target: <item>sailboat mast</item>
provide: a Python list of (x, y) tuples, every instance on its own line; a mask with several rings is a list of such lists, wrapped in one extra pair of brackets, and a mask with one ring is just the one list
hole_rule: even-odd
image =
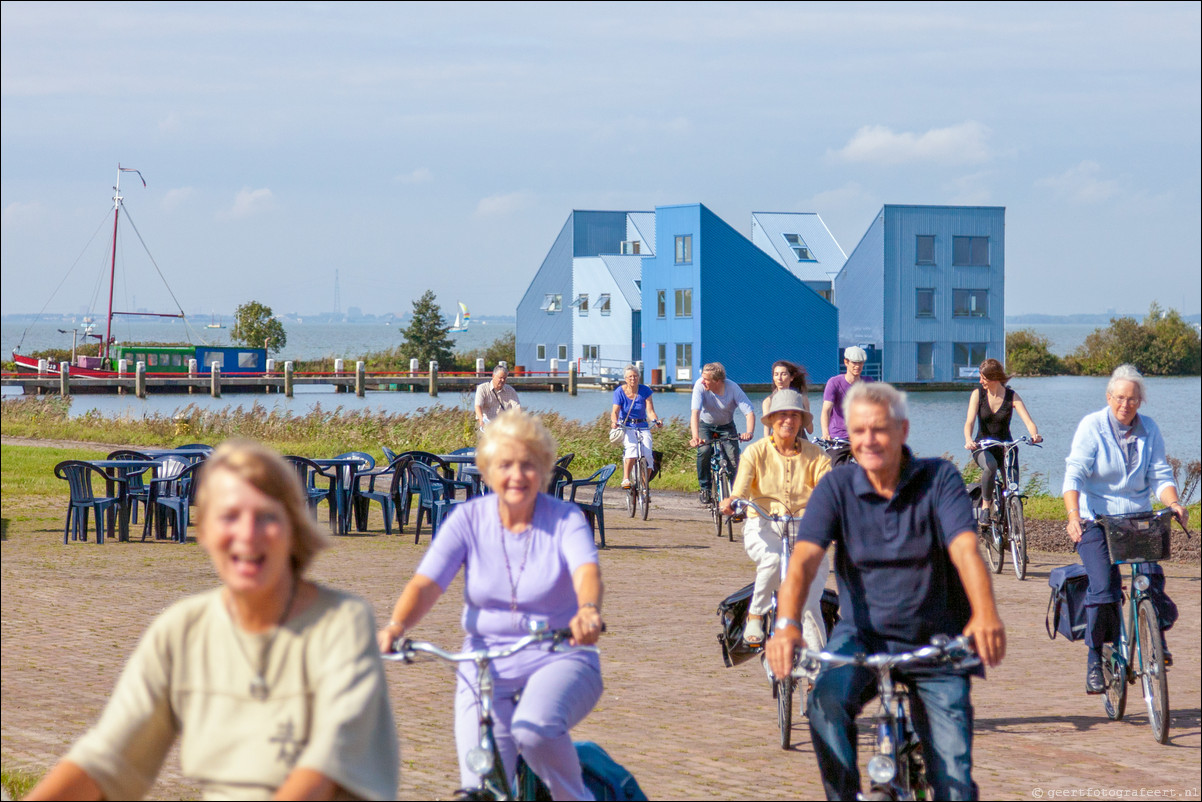
[(113, 316), (113, 300), (115, 281), (115, 260), (117, 245), (118, 221), (121, 198), (119, 189), (121, 173), (121, 169), (119, 164), (116, 186), (114, 188), (114, 215), (110, 269), (110, 282), (106, 334), (100, 357), (108, 358), (110, 343), (112, 342), (111, 327)]

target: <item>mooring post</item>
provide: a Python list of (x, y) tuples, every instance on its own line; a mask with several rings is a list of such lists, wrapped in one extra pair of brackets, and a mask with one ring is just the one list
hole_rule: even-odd
[(270, 380), (275, 371), (276, 364), (274, 359), (270, 358), (266, 360), (265, 371), (265, 393), (271, 394), (273, 387), (272, 383)]
[(293, 398), (293, 386), (294, 368), (292, 360), (289, 360), (284, 363), (284, 392), (287, 398)]
[(341, 357), (334, 360), (334, 371), (336, 375), (335, 388), (335, 393), (341, 393), (346, 391), (346, 387), (339, 381), (336, 379), (340, 379), (344, 371), (344, 361)]
[(194, 394), (196, 387), (196, 382), (198, 371), (198, 361), (194, 358), (190, 358), (188, 362), (188, 373), (189, 379), (187, 391), (190, 394)]
[(124, 358), (122, 358), (117, 361), (117, 370), (119, 382), (117, 388), (117, 394), (125, 394), (126, 388), (122, 382), (125, 380), (125, 376), (128, 371), (128, 361)]
[(481, 377), (485, 374), (486, 368), (486, 364), (484, 358), (476, 358), (476, 371), (477, 377)]
[(408, 386), (410, 392), (416, 392), (416, 383), (411, 379), (415, 379), (419, 370), (419, 360), (416, 358), (411, 358), (409, 371), (411, 380)]
[(220, 383), (220, 366), (215, 362), (211, 363), (210, 386), (210, 393), (212, 398), (220, 398), (221, 394)]
[(578, 367), (576, 362), (572, 362), (569, 364), (568, 387), (568, 391), (571, 396), (577, 396), (577, 379)]
[(146, 384), (146, 363), (143, 361), (137, 361), (135, 369), (135, 394), (137, 398), (145, 399), (147, 391)]
[(428, 391), (430, 396), (435, 397), (438, 395), (438, 363), (435, 361), (429, 361), (429, 370)]
[(357, 397), (361, 398), (365, 397), (365, 362), (361, 360), (356, 362), (356, 366), (355, 389)]
[(66, 361), (59, 362), (60, 378), (60, 395), (67, 398), (70, 394), (70, 363)]

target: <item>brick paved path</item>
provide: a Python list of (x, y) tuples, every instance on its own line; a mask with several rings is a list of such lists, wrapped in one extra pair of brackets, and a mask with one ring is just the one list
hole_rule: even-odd
[[(739, 543), (717, 538), (690, 496), (660, 494), (649, 522), (631, 521), (616, 507), (608, 510), (608, 549), (602, 556), (609, 632), (602, 641), (606, 692), (594, 713), (575, 731), (576, 738), (596, 740), (633, 771), (651, 798), (790, 799), (820, 797), (821, 787), (805, 726), (794, 729), (794, 750), (783, 753), (777, 746), (775, 703), (757, 662), (725, 669), (716, 641), (716, 602), (751, 579), (751, 567)], [(1049, 569), (1069, 560), (1066, 555), (1034, 554), (1029, 580), (1019, 584), (1009, 572), (995, 579), (1001, 608), (1010, 633), (1010, 657), (973, 690), (976, 710), (976, 773), (984, 798), (1030, 798), (1037, 789), (1170, 789), (1197, 794), (1200, 774), (1199, 573), (1197, 566), (1169, 564), (1170, 589), (1181, 609), (1181, 621), (1169, 637), (1177, 662), (1170, 675), (1171, 743), (1161, 747), (1152, 739), (1141, 700), (1131, 697), (1127, 722), (1107, 722), (1100, 700), (1083, 695), (1083, 647), (1047, 639), (1043, 627)], [(214, 576), (198, 546), (166, 544), (61, 544), (61, 530), (17, 521), (2, 546), (0, 730), (4, 767), (44, 770), (96, 719), (123, 661), (152, 617), (179, 596), (213, 586)], [(402, 736), (402, 798), (446, 798), (457, 783), (451, 728), (452, 674), (443, 664), (389, 665), (390, 693)], [(313, 578), (361, 594), (385, 616), (423, 551), (409, 535), (385, 538), (377, 521), (370, 535), (342, 539), (314, 565)], [(415, 634), (449, 646), (458, 644), (459, 582)], [(195, 795), (172, 755), (152, 794), (161, 799)]]

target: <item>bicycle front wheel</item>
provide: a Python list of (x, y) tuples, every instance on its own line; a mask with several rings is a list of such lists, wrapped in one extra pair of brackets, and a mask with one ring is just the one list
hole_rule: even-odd
[(1114, 646), (1110, 644), (1104, 644), (1102, 650), (1102, 667), (1105, 689), (1103, 701), (1106, 713), (1111, 720), (1121, 720), (1124, 716), (1127, 697), (1126, 665), (1114, 653)]
[(649, 473), (645, 464), (641, 464), (638, 486), (641, 515), (645, 522), (648, 518), (650, 504)]
[(1008, 535), (1013, 563), (1013, 566), (1017, 579), (1021, 581), (1025, 579), (1028, 564), (1027, 551), (1027, 543), (1025, 533), (1025, 521), (1022, 500), (1019, 496), (1010, 496), (1007, 501)]
[(1146, 598), (1138, 603), (1138, 660), (1145, 698), (1149, 714), (1149, 723), (1158, 742), (1162, 744), (1167, 743), (1169, 724), (1169, 709), (1167, 675), (1164, 659), (1163, 638), (1157, 614), (1151, 600)]
[(1000, 525), (996, 523), (979, 524), (979, 537), (982, 542), (986, 558), (990, 568), (996, 574), (1002, 571), (1004, 555)]
[(784, 680), (773, 680), (776, 684), (776, 695), (778, 703), (778, 722), (780, 730), (780, 747), (785, 750), (790, 749), (792, 721), (792, 705), (794, 686), (794, 681), (791, 677)]
[(715, 477), (714, 490), (716, 533), (719, 538), (723, 533), (723, 529), (724, 523), (729, 523), (729, 517), (724, 515), (721, 510), (721, 501), (730, 496), (730, 479), (724, 471)]

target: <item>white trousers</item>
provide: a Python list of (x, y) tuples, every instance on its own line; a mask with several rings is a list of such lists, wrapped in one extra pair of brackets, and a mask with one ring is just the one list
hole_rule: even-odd
[[(771, 521), (749, 514), (743, 528), (743, 542), (746, 553), (757, 566), (755, 584), (749, 608), (749, 615), (763, 615), (771, 608), (771, 596), (780, 586), (781, 538)], [(829, 555), (824, 555), (811, 585), (802, 612), (803, 636), (808, 646), (821, 648), (825, 646), (827, 636), (821, 610), (821, 598), (830, 570)]]
[(624, 458), (629, 459), (637, 458), (641, 454), (645, 459), (649, 470), (653, 466), (652, 443), (650, 429), (643, 430), (627, 428), (624, 432)]

